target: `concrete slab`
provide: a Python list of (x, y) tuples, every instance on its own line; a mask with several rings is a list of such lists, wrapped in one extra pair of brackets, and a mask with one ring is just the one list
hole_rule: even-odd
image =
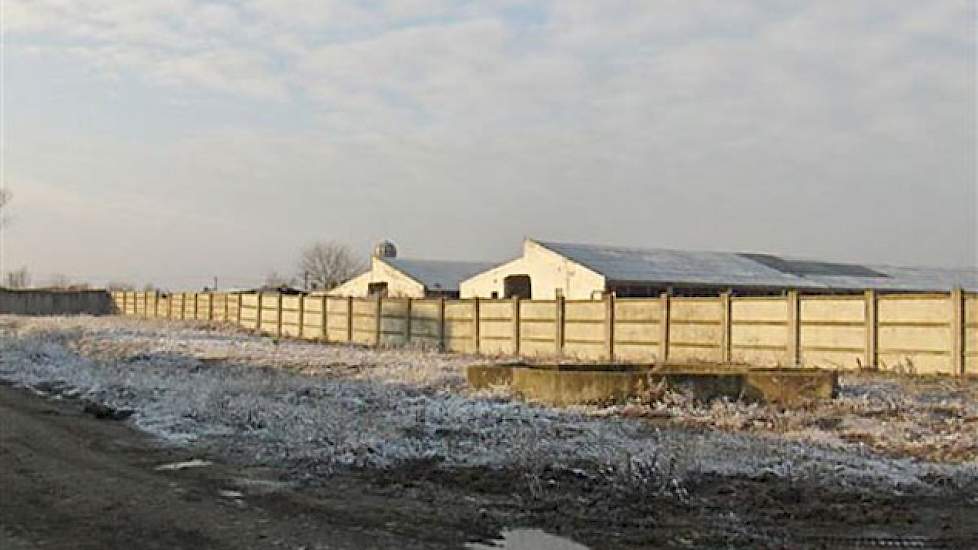
[(478, 365), (467, 367), (467, 380), (472, 387), (479, 389), (487, 388), (493, 385), (509, 385), (513, 391), (530, 400), (557, 406), (577, 404), (598, 404), (623, 403), (634, 397), (645, 394), (649, 388), (649, 369), (643, 366), (627, 365), (540, 365), (513, 364), (509, 365)]
[(702, 400), (709, 400), (724, 397), (733, 400), (741, 399), (756, 402), (781, 404), (787, 406), (797, 406), (809, 401), (831, 399), (838, 395), (838, 373), (834, 371), (802, 368), (753, 368), (742, 365), (700, 364), (696, 365), (667, 365), (654, 369), (650, 376), (652, 381), (657, 384), (663, 381), (671, 388)]
[(794, 368), (751, 368), (740, 365), (668, 365), (653, 369), (645, 365), (583, 364), (557, 364), (537, 365), (519, 364), (475, 365), (467, 368), (467, 379), (471, 387), (483, 389), (504, 384), (526, 399), (556, 406), (621, 403), (647, 395), (650, 387), (664, 382), (669, 388), (705, 401), (721, 398), (781, 404), (785, 406), (797, 406), (810, 401), (834, 398), (838, 391), (838, 374), (834, 371)]

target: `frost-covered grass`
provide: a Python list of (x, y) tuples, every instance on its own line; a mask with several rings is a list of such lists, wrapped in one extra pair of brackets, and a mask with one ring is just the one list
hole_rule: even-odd
[(931, 377), (916, 377), (847, 372), (841, 376), (839, 397), (831, 401), (812, 404), (806, 407), (785, 409), (777, 406), (742, 402), (717, 401), (705, 403), (658, 389), (643, 403), (589, 411), (592, 416), (616, 415), (664, 419), (668, 425), (712, 428), (732, 432), (772, 435), (791, 440), (815, 443), (837, 449), (850, 450), (863, 448), (891, 457), (914, 457), (938, 462), (975, 463), (978, 459), (978, 381)]
[(180, 442), (212, 445), (232, 457), (251, 462), (284, 466), (313, 476), (341, 467), (383, 468), (418, 459), (440, 462), (445, 467), (483, 466), (516, 469), (532, 474), (548, 468), (628, 482), (656, 483), (660, 487), (675, 487), (679, 481), (707, 473), (746, 476), (770, 475), (866, 489), (882, 486), (923, 489), (966, 484), (976, 477), (975, 465), (945, 465), (876, 456), (852, 447), (837, 449), (798, 440), (690, 428), (656, 428), (649, 421), (615, 415), (598, 419), (592, 410), (554, 410), (486, 394), (471, 394), (464, 389), (462, 367), (478, 359), (413, 350), (380, 350), (269, 339), (228, 329), (120, 318), (63, 317), (43, 318), (0, 317), (0, 378), (60, 395), (72, 395), (135, 411), (134, 423), (156, 435)]

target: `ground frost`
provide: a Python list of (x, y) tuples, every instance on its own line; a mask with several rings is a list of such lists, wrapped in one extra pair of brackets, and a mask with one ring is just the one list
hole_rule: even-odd
[[(464, 366), (475, 359), (416, 350), (375, 350), (297, 342), (282, 342), (229, 330), (115, 318), (36, 318), (0, 317), (0, 377), (15, 383), (136, 411), (134, 422), (143, 429), (177, 442), (207, 441), (234, 457), (319, 474), (340, 467), (386, 468), (408, 461), (435, 461), (446, 467), (516, 468), (527, 473), (530, 486), (543, 490), (545, 472), (561, 470), (683, 496), (682, 481), (704, 474), (812, 479), (845, 486), (930, 487), (934, 478), (960, 485), (975, 477), (974, 465), (940, 465), (904, 459), (889, 459), (827, 446), (755, 435), (668, 427), (657, 430), (647, 421), (614, 415), (599, 419), (592, 410), (552, 410), (492, 395), (465, 393), (461, 372)], [(885, 388), (878, 397), (844, 396), (842, 400), (887, 399)], [(753, 414), (736, 409), (731, 414)]]

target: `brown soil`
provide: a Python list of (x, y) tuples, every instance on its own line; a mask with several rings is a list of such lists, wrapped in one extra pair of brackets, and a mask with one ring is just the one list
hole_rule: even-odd
[[(164, 448), (121, 421), (95, 418), (80, 402), (43, 400), (19, 390), (0, 386), (0, 548), (22, 549), (223, 548), (462, 548), (465, 541), (490, 539), (505, 527), (538, 527), (597, 548), (718, 548), (854, 548), (861, 547), (978, 548), (978, 502), (965, 492), (937, 497), (908, 494), (872, 495), (788, 482), (777, 478), (707, 478), (685, 488), (689, 497), (657, 496), (641, 488), (626, 492), (569, 471), (542, 471), (529, 478), (520, 472), (479, 468), (451, 469), (429, 462), (415, 462), (387, 471), (355, 471), (308, 476), (309, 465), (281, 471), (222, 462), (216, 450), (209, 457), (202, 449)], [(216, 461), (211, 467), (157, 472), (157, 465), (204, 457)]]

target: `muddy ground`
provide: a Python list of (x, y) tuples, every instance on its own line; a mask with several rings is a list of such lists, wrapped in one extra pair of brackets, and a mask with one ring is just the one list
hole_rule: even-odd
[[(387, 470), (334, 471), (321, 477), (297, 476), (288, 470), (228, 463), (203, 447), (166, 447), (124, 422), (94, 418), (80, 400), (40, 398), (21, 389), (0, 385), (0, 547), (16, 549), (51, 548), (462, 548), (467, 541), (492, 539), (505, 527), (533, 526), (570, 538), (594, 548), (810, 548), (881, 547), (900, 543), (913, 548), (978, 548), (978, 503), (971, 494), (933, 496), (902, 494), (871, 496), (804, 485), (769, 476), (754, 478), (705, 477), (685, 487), (688, 497), (650, 496), (639, 487), (631, 493), (611, 490), (571, 471), (541, 472), (531, 481), (525, 475), (487, 468), (445, 469), (432, 462), (411, 462)], [(156, 471), (158, 466), (195, 458), (214, 460), (211, 466), (170, 471)]]

